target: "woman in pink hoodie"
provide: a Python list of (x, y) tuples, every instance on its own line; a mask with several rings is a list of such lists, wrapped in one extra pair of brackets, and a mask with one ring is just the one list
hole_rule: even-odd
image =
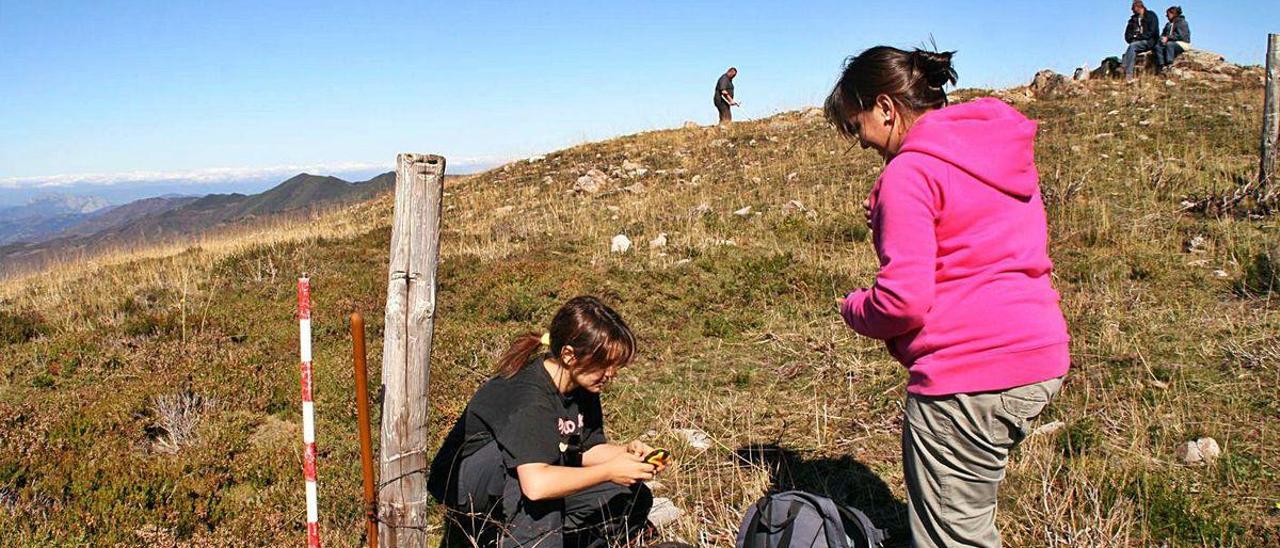
[(878, 151), (887, 163), (865, 203), (880, 267), (872, 286), (849, 293), (841, 302), (840, 312), (848, 325), (861, 335), (884, 340), (889, 352), (907, 368), (909, 374), (902, 441), (912, 543), (917, 546), (999, 546), (1001, 541), (994, 521), (998, 486), (1003, 477), (1009, 451), (1027, 435), (1029, 425), (1057, 393), (1069, 365), (1067, 327), (1050, 279), (1052, 264), (1047, 252), (1047, 224), (1034, 161), (1035, 123), (1001, 101), (989, 98), (948, 106), (943, 86), (956, 83), (950, 52), (906, 51), (880, 45), (849, 59), (824, 109), (840, 133)]

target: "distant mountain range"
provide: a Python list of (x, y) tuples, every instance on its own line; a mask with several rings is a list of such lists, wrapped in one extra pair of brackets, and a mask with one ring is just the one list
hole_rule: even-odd
[(213, 194), (199, 197), (171, 195), (143, 199), (112, 207), (102, 199), (60, 195), (43, 197), (22, 206), (0, 208), (0, 275), (38, 266), (52, 259), (111, 246), (164, 241), (186, 236), (193, 236), (213, 229), (318, 208), (366, 200), (394, 189), (395, 173), (391, 171), (361, 182), (349, 182), (335, 177), (299, 174), (260, 194)]

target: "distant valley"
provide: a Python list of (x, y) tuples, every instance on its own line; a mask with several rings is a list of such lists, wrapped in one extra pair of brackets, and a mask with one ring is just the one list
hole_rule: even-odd
[(100, 198), (59, 195), (40, 197), (25, 205), (0, 208), (0, 277), (34, 269), (59, 258), (90, 254), (110, 248), (169, 241), (195, 236), (209, 231), (327, 207), (366, 200), (394, 188), (394, 172), (388, 172), (360, 182), (349, 182), (337, 177), (299, 174), (262, 193), (248, 195), (235, 193), (198, 196), (169, 195), (138, 200), (117, 206), (109, 205)]

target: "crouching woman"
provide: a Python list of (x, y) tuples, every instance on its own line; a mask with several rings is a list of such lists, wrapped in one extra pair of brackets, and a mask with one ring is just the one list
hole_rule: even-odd
[(1000, 546), (995, 518), (997, 495), (1011, 449), (1027, 435), (1030, 424), (1056, 395), (1069, 368), (1068, 331), (1051, 279), (1052, 263), (1047, 251), (1048, 229), (1034, 158), (1035, 123), (1001, 101), (989, 98), (948, 106), (943, 87), (956, 81), (950, 53), (905, 51), (881, 45), (850, 59), (826, 104), (826, 113), (841, 134), (879, 152), (886, 164), (865, 203), (880, 265), (873, 284), (842, 299), (841, 312), (848, 325), (864, 336), (884, 340), (890, 353), (908, 369), (902, 448), (913, 546)]
[(516, 338), (498, 363), (497, 374), (476, 391), (431, 464), (429, 491), (448, 508), (444, 546), (604, 546), (628, 543), (644, 531), (653, 497), (643, 483), (662, 470), (642, 459), (652, 449), (638, 440), (626, 446), (607, 443), (599, 393), (635, 355), (635, 337), (619, 315), (597, 298), (584, 296), (571, 299), (556, 312), (546, 336), (531, 333)]

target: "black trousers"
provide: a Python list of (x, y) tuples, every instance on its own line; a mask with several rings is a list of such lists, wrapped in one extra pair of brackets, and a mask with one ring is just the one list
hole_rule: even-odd
[(719, 98), (713, 99), (713, 101), (718, 112), (719, 122), (721, 125), (732, 121), (731, 107), (728, 103)]
[(648, 488), (639, 483), (627, 488), (606, 482), (561, 499), (533, 501), (523, 498), (515, 471), (506, 469), (498, 445), (494, 441), (462, 461), (458, 467), (457, 499), (449, 501), (442, 547), (499, 546), (505, 548), (535, 546), (542, 548), (601, 548), (631, 540), (644, 532), (653, 497)]

